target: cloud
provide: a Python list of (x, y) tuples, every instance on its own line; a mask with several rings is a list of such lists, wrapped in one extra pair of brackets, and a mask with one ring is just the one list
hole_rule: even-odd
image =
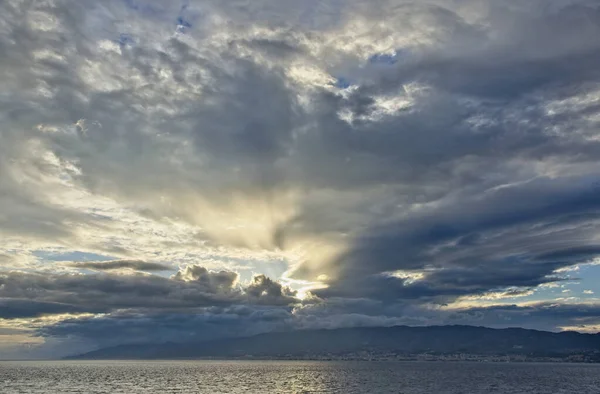
[[(555, 271), (589, 259), (595, 255), (594, 234), (587, 231), (597, 225), (594, 214), (597, 210), (596, 200), (597, 186), (579, 178), (560, 181), (540, 178), (526, 183), (487, 191), (483, 196), (455, 198), (425, 212), (419, 212), (381, 227), (375, 227), (357, 237), (352, 248), (329, 268), (333, 273), (329, 289), (316, 291), (321, 296), (357, 295), (386, 297), (390, 299), (452, 296), (481, 293), (511, 286), (529, 287), (560, 280)], [(422, 279), (408, 283), (406, 279), (381, 274), (395, 270), (407, 270), (421, 273)], [(582, 221), (586, 223), (584, 227), (573, 226)]]
[(28, 299), (8, 298), (0, 298), (0, 318), (5, 319), (12, 319), (34, 317), (56, 314), (74, 314), (86, 312), (100, 312), (100, 309), (88, 309), (65, 303), (37, 301)]
[(287, 287), (282, 285), (263, 275), (255, 275), (251, 283), (245, 289), (247, 295), (253, 298), (269, 303), (278, 304), (280, 303), (285, 304), (289, 304), (296, 300), (297, 291), (294, 291)]
[(67, 319), (57, 324), (46, 326), (38, 331), (38, 335), (48, 338), (54, 338), (75, 337), (82, 340), (90, 346), (108, 346), (122, 343), (189, 342), (236, 336), (246, 336), (270, 331), (288, 326), (286, 321), (291, 318), (290, 310), (286, 308), (280, 308), (249, 306), (237, 306), (233, 307), (213, 307), (198, 311), (198, 313), (146, 313), (140, 314), (123, 312), (92, 319), (85, 318)]
[[(521, 297), (568, 277), (568, 268), (598, 256), (600, 145), (597, 135), (600, 105), (600, 12), (596, 3), (584, 0), (515, 2), (437, 0), (424, 4), (400, 0), (353, 1), (207, 1), (186, 6), (155, 1), (52, 1), (32, 4), (10, 0), (0, 4), (0, 82), (6, 94), (0, 97), (0, 249), (2, 313), (9, 318), (89, 312), (110, 314), (110, 324), (143, 325), (146, 313), (160, 316), (188, 311), (196, 319), (197, 308), (251, 306), (276, 315), (298, 301), (298, 290), (313, 289), (320, 302), (304, 306), (294, 325), (317, 320), (333, 327), (338, 320), (353, 324), (434, 321), (427, 308), (469, 300)], [(49, 254), (76, 252), (100, 257), (66, 266), (48, 258)], [(330, 312), (359, 300), (381, 309), (376, 318), (361, 309)], [(170, 278), (135, 271), (159, 273), (171, 266), (185, 267)], [(485, 324), (501, 321), (501, 315), (487, 310)], [(131, 275), (114, 275), (119, 268), (134, 271)]]
[(6, 319), (70, 313), (105, 313), (121, 310), (167, 310), (188, 309), (191, 313), (196, 308), (245, 304), (288, 305), (298, 302), (294, 292), (262, 275), (258, 275), (247, 287), (237, 286), (237, 273), (225, 271), (213, 272), (199, 266), (188, 266), (169, 278), (154, 275), (66, 274), (45, 275), (15, 272), (11, 272), (0, 274), (0, 298), (2, 302), (0, 317)]
[(189, 282), (197, 284), (201, 284), (212, 292), (226, 292), (233, 288), (237, 284), (239, 275), (237, 273), (228, 271), (210, 272), (205, 268), (200, 266), (188, 266), (178, 272), (171, 278), (180, 281)]
[(598, 307), (590, 304), (569, 304), (563, 305), (540, 303), (523, 306), (510, 305), (450, 310), (437, 310), (416, 309), (408, 305), (391, 309), (380, 303), (368, 301), (334, 300), (330, 303), (313, 304), (295, 308), (283, 307), (267, 307), (254, 305), (207, 308), (196, 314), (182, 313), (140, 313), (121, 312), (94, 318), (88, 317), (66, 319), (55, 324), (42, 327), (36, 334), (44, 338), (55, 340), (70, 338), (86, 345), (83, 351), (125, 343), (136, 343), (193, 342), (228, 337), (248, 336), (266, 332), (305, 329), (331, 329), (349, 327), (362, 327), (408, 325), (416, 326), (452, 324), (505, 328), (519, 326), (534, 329), (561, 331), (564, 326), (578, 327), (583, 331), (598, 324)]
[(77, 262), (68, 264), (67, 266), (75, 268), (85, 269), (89, 269), (97, 271), (106, 271), (122, 269), (130, 269), (136, 271), (167, 271), (173, 268), (166, 265), (138, 260), (113, 260), (115, 261), (97, 262)]

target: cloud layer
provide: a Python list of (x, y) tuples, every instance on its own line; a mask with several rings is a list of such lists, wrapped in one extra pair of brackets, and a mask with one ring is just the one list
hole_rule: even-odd
[(169, 278), (153, 275), (61, 274), (57, 275), (46, 275), (11, 272), (0, 275), (0, 318), (35, 317), (60, 313), (107, 313), (124, 309), (165, 310), (190, 309), (211, 306), (242, 304), (288, 305), (300, 301), (293, 297), (297, 293), (262, 275), (257, 275), (247, 287), (237, 286), (238, 274), (230, 271), (212, 272), (201, 266), (188, 266)]
[[(514, 324), (549, 329), (597, 327), (594, 293), (599, 240), (600, 137), (600, 7), (593, 1), (433, 0), (428, 3), (399, 0), (353, 1), (165, 1), (137, 0), (28, 2), (11, 0), (0, 3), (0, 147), (0, 236), (0, 327), (34, 330), (46, 338), (81, 338), (100, 345), (104, 325), (114, 325), (124, 332), (139, 332), (149, 324), (165, 324), (164, 337), (200, 337), (202, 322), (225, 318), (228, 336), (284, 328), (372, 324), (422, 324), (452, 322), (450, 310), (460, 310), (467, 322), (502, 326), (510, 315)], [(560, 318), (547, 317), (548, 306), (557, 304)]]

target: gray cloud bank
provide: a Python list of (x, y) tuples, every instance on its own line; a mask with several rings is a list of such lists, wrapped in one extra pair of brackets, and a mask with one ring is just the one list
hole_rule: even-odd
[(166, 265), (138, 260), (113, 260), (115, 261), (97, 262), (80, 262), (68, 264), (69, 267), (102, 271), (106, 271), (124, 269), (130, 269), (136, 271), (167, 271), (173, 269)]
[(257, 275), (247, 287), (237, 285), (238, 274), (226, 271), (213, 272), (199, 266), (188, 266), (170, 278), (153, 275), (118, 275), (98, 274), (94, 275), (70, 274), (45, 275), (15, 272), (0, 273), (0, 318), (6, 319), (43, 316), (64, 313), (107, 313), (124, 309), (164, 310), (191, 309), (210, 306), (245, 304), (286, 305), (300, 301), (295, 298), (296, 293), (288, 288), (262, 275)]
[(347, 327), (442, 324), (461, 324), (504, 328), (517, 326), (545, 330), (565, 323), (575, 327), (587, 321), (595, 321), (600, 311), (597, 306), (583, 305), (560, 305), (544, 303), (526, 307), (510, 306), (500, 306), (441, 313), (428, 313), (421, 310), (407, 308), (394, 310), (385, 310), (376, 304), (370, 304), (370, 310), (334, 301), (332, 305), (323, 304), (292, 308), (288, 307), (238, 306), (205, 308), (194, 314), (186, 313), (140, 313), (122, 312), (100, 317), (72, 319), (66, 319), (58, 323), (41, 328), (37, 334), (49, 338), (66, 338), (77, 339), (83, 346), (81, 351), (125, 343), (136, 343), (193, 342), (228, 337), (248, 336), (266, 332), (305, 329), (329, 329)]

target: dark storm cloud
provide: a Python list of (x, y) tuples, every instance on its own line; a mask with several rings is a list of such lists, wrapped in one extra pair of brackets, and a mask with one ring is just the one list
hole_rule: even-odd
[(376, 302), (364, 300), (333, 300), (329, 303), (312, 305), (294, 310), (284, 307), (237, 306), (231, 307), (215, 307), (200, 309), (193, 313), (115, 313), (101, 317), (70, 319), (37, 330), (37, 335), (49, 338), (76, 338), (85, 342), (90, 347), (102, 347), (125, 343), (140, 343), (191, 342), (228, 337), (247, 336), (266, 332), (305, 329), (331, 329), (349, 327), (408, 325), (414, 326), (454, 324), (503, 328), (520, 326), (535, 329), (557, 331), (562, 327), (576, 327), (585, 324), (599, 324), (600, 309), (595, 305), (577, 304), (562, 305), (546, 303), (524, 306), (511, 305), (457, 310), (439, 310), (435, 311), (416, 308), (408, 305), (390, 307)]
[(522, 327), (545, 330), (558, 330), (562, 327), (577, 328), (581, 329), (588, 325), (594, 326), (599, 324), (600, 309), (597, 305), (583, 304), (573, 304), (539, 303), (534, 305), (522, 306), (512, 305), (481, 308), (474, 308), (466, 310), (452, 312), (446, 316), (445, 324), (462, 324), (461, 321), (473, 325), (478, 325), (502, 328), (507, 327)]
[[(88, 312), (92, 313), (107, 312), (123, 309), (140, 309), (155, 310), (188, 309), (210, 306), (245, 304), (286, 305), (298, 302), (292, 291), (262, 275), (255, 277), (253, 281), (246, 289), (236, 285), (237, 277), (236, 273), (226, 271), (214, 272), (198, 266), (188, 266), (171, 278), (166, 278), (153, 275), (110, 275), (106, 274), (88, 275), (61, 274), (53, 275), (46, 275), (12, 272), (0, 274), (0, 297), (4, 303), (0, 317), (9, 318), (76, 312)], [(19, 315), (18, 305), (23, 306)]]
[(199, 309), (192, 313), (155, 313), (148, 311), (141, 313), (117, 313), (92, 319), (86, 318), (68, 319), (54, 325), (45, 327), (38, 331), (38, 335), (57, 338), (74, 337), (88, 341), (93, 346), (107, 346), (124, 343), (145, 343), (188, 342), (206, 340), (226, 337), (245, 336), (291, 327), (289, 321), (292, 317), (291, 310), (283, 307), (235, 306), (233, 307), (215, 307)]
[(554, 251), (537, 256), (537, 259), (541, 260), (545, 260), (568, 259), (566, 260), (580, 259), (585, 260), (600, 255), (600, 245), (588, 245), (590, 246), (571, 247), (563, 249), (559, 249)]
[[(554, 271), (594, 257), (599, 253), (592, 236), (598, 225), (594, 218), (600, 211), (598, 200), (598, 185), (585, 178), (555, 180), (541, 179), (488, 192), (483, 197), (459, 199), (443, 210), (413, 217), (379, 228), (372, 228), (367, 235), (357, 238), (352, 249), (337, 262), (333, 269), (339, 269), (339, 277), (331, 283), (332, 287), (316, 292), (321, 296), (360, 294), (390, 299), (454, 296), (479, 293), (511, 286), (530, 287), (560, 279)], [(380, 274), (402, 269), (409, 272), (423, 272), (425, 278), (409, 284), (403, 279)], [(572, 227), (571, 218), (590, 217), (585, 227)]]
[(420, 81), (444, 91), (495, 100), (510, 101), (545, 87), (556, 89), (563, 87), (579, 86), (588, 81), (597, 81), (600, 75), (593, 65), (598, 63), (600, 46), (596, 38), (600, 30), (600, 11), (595, 4), (576, 1), (559, 5), (555, 3), (548, 7), (537, 7), (532, 3), (513, 8), (506, 2), (490, 2), (485, 24), (469, 23), (459, 11), (443, 1), (439, 5), (406, 3), (387, 13), (413, 24), (425, 15), (440, 27), (435, 33), (435, 42), (430, 46), (423, 46), (398, 59), (385, 68), (373, 68), (373, 72), (365, 71), (359, 75), (369, 81), (367, 91), (381, 90), (394, 92), (406, 82)]
[(115, 261), (97, 262), (79, 262), (68, 264), (68, 266), (75, 268), (96, 270), (99, 271), (107, 271), (121, 269), (129, 269), (137, 271), (167, 271), (173, 268), (166, 265), (155, 263), (147, 262), (140, 260), (113, 260)]
[[(457, 33), (450, 34), (437, 48), (417, 55), (390, 68), (394, 70), (375, 76), (375, 81), (366, 91), (381, 89), (389, 92), (410, 81), (420, 81), (450, 93), (477, 97), (483, 99), (509, 102), (544, 88), (553, 89), (568, 88), (596, 81), (600, 75), (593, 65), (600, 63), (599, 46), (595, 38), (600, 31), (600, 13), (596, 7), (570, 6), (551, 13), (541, 11), (537, 16), (527, 19), (516, 13), (502, 15), (487, 28), (458, 29)], [(494, 33), (494, 38), (489, 37), (490, 32)]]
[[(0, 298), (0, 318), (7, 319), (27, 318), (58, 314), (78, 313), (89, 312), (94, 312), (94, 310), (79, 307), (74, 305), (55, 302), (47, 302), (24, 299)], [(96, 312), (100, 312), (102, 310), (97, 308)]]
[[(440, 196), (421, 192), (427, 186), (444, 194), (466, 186), (482, 190), (486, 182), (503, 182), (502, 177), (519, 177), (503, 168), (508, 159), (541, 160), (559, 157), (567, 161), (593, 161), (600, 153), (598, 140), (574, 138), (566, 134), (548, 132), (554, 126), (567, 133), (573, 129), (592, 132), (596, 126), (570, 110), (561, 115), (547, 113), (548, 101), (578, 96), (595, 87), (599, 79), (600, 47), (596, 38), (600, 29), (600, 14), (596, 8), (568, 7), (553, 11), (541, 10), (535, 15), (526, 12), (508, 11), (498, 6), (492, 8), (489, 27), (456, 28), (457, 19), (464, 26), (465, 21), (451, 11), (435, 8), (426, 12), (446, 15), (438, 18), (440, 30), (449, 31), (442, 41), (384, 69), (377, 67), (370, 72), (368, 66), (356, 76), (357, 89), (344, 98), (327, 93), (316, 98), (320, 111), (317, 128), (299, 138), (298, 147), (306, 149), (300, 158), (306, 182), (354, 189), (363, 184), (396, 184), (411, 188), (407, 194), (433, 198)], [(383, 93), (405, 98), (404, 86), (411, 83), (424, 84), (427, 93), (416, 97), (411, 108), (389, 115), (378, 121), (358, 120), (351, 126), (332, 115), (342, 108), (357, 116), (368, 115), (374, 112), (373, 100)], [(563, 18), (581, 21), (556, 24)], [(587, 110), (596, 113), (598, 109), (592, 104)]]
[(578, 327), (582, 328), (586, 325), (594, 326), (600, 323), (600, 309), (597, 304), (576, 303), (538, 302), (525, 305), (513, 305), (507, 304), (484, 307), (472, 306), (456, 309), (436, 308), (432, 309), (417, 306), (410, 302), (400, 302), (392, 304), (374, 300), (362, 299), (332, 298), (326, 303), (312, 304), (296, 310), (294, 314), (297, 327), (318, 328), (331, 328), (361, 326), (379, 326), (402, 325), (418, 326), (429, 325), (447, 325), (460, 324), (500, 328), (515, 327), (524, 327), (541, 330), (557, 331), (564, 327)]

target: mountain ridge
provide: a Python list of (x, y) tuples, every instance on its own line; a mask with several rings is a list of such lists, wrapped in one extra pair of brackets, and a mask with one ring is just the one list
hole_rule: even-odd
[(246, 337), (227, 338), (210, 341), (179, 343), (129, 344), (109, 347), (70, 357), (67, 359), (196, 359), (219, 358), (326, 359), (401, 359), (427, 355), (434, 359), (459, 354), (480, 357), (507, 357), (531, 359), (543, 359), (600, 362), (600, 334), (590, 334), (571, 331), (561, 332), (549, 332), (515, 327), (499, 329), (474, 326), (446, 325), (417, 327), (412, 326), (366, 327), (272, 332)]

